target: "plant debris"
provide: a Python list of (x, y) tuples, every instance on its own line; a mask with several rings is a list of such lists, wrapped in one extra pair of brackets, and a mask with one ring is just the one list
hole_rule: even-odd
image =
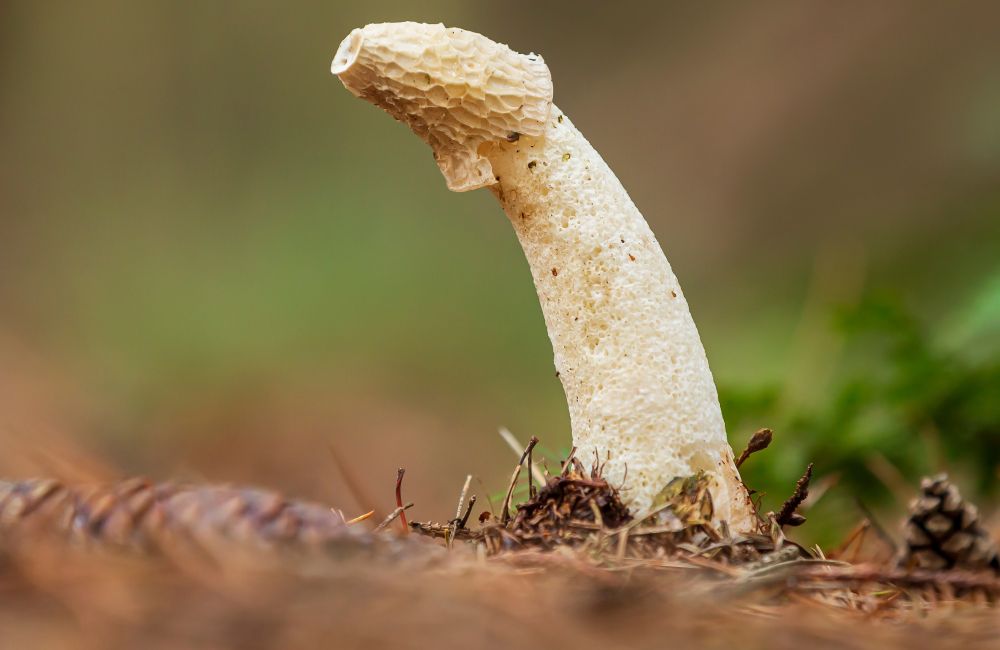
[[(972, 504), (958, 503), (956, 490), (940, 478), (925, 479), (923, 503), (928, 506), (932, 496), (939, 509), (947, 504), (949, 521), (975, 538), (968, 544), (951, 543), (975, 550), (980, 561), (953, 562), (948, 566), (964, 570), (945, 571), (919, 565), (856, 563), (826, 557), (820, 549), (807, 549), (786, 538), (781, 528), (802, 525), (806, 518), (797, 511), (808, 496), (814, 466), (810, 463), (780, 510), (761, 518), (761, 531), (733, 534), (724, 523), (714, 523), (710, 479), (705, 473), (676, 478), (661, 490), (648, 513), (632, 514), (620, 499), (619, 490), (602, 477), (603, 466), (596, 458), (588, 471), (572, 453), (557, 476), (547, 476), (544, 485), (516, 508), (515, 515), (498, 518), (483, 512), (478, 530), (467, 529), (468, 515), (458, 525), (414, 522), (411, 530), (433, 538), (464, 540), (482, 549), (486, 555), (515, 562), (530, 558), (544, 566), (547, 558), (561, 555), (532, 555), (540, 551), (571, 550), (579, 562), (608, 569), (654, 570), (684, 568), (702, 573), (714, 589), (737, 593), (762, 592), (780, 600), (803, 598), (866, 613), (923, 611), (944, 599), (988, 603), (1000, 601), (1000, 578), (973, 569), (996, 568), (996, 550), (978, 524)], [(866, 519), (855, 528), (834, 556), (839, 559), (850, 546), (855, 546), (855, 558), (872, 523)], [(509, 501), (523, 464), (538, 441), (532, 437), (512, 475), (502, 514), (507, 515)], [(771, 441), (770, 430), (763, 429), (755, 435), (741, 459), (763, 448)]]
[[(476, 495), (467, 496), (473, 476), (465, 479), (454, 517), (445, 523), (408, 522), (407, 530), (445, 541), (449, 548), (473, 547), (480, 558), (537, 570), (566, 569), (614, 584), (618, 576), (682, 571), (685, 589), (742, 598), (752, 594), (757, 605), (807, 601), (870, 614), (903, 616), (927, 611), (944, 603), (994, 603), (1000, 601), (997, 548), (979, 522), (978, 512), (943, 475), (924, 480), (906, 526), (906, 546), (893, 561), (857, 563), (867, 531), (877, 529), (868, 516), (829, 557), (819, 548), (807, 549), (787, 538), (781, 528), (805, 520), (797, 511), (807, 497), (813, 469), (811, 463), (778, 513), (759, 518), (758, 531), (731, 532), (724, 522), (715, 521), (711, 477), (704, 473), (674, 479), (658, 493), (648, 511), (632, 514), (621, 499), (619, 489), (603, 477), (604, 466), (596, 456), (588, 469), (572, 451), (556, 476), (547, 475), (537, 491), (529, 472), (526, 502), (510, 507), (520, 473), (539, 440), (532, 437), (513, 472), (501, 513), (484, 512), (470, 528)], [(220, 565), (249, 556), (244, 551), (264, 551), (249, 557), (264, 558), (286, 550), (313, 551), (308, 557), (355, 558), (358, 549), (390, 549), (390, 553), (369, 553), (365, 558), (392, 557), (431, 558), (433, 549), (412, 538), (391, 545), (390, 525), (414, 504), (402, 502), (400, 469), (396, 482), (397, 507), (373, 529), (367, 523), (374, 510), (351, 519), (325, 506), (286, 499), (275, 493), (251, 488), (154, 483), (137, 478), (107, 487), (75, 487), (51, 480), (0, 482), (0, 550), (29, 554), (38, 542), (61, 540), (87, 549), (138, 550), (172, 558), (205, 557)], [(470, 554), (450, 555), (457, 564)], [(853, 560), (844, 561), (853, 546)]]
[(415, 522), (410, 525), (415, 532), (444, 540), (459, 539), (483, 544), (488, 555), (527, 550), (577, 549), (599, 562), (619, 562), (626, 560), (673, 557), (680, 554), (733, 563), (758, 561), (783, 548), (791, 548), (795, 557), (808, 557), (808, 552), (779, 535), (761, 534), (732, 535), (727, 529), (718, 530), (712, 522), (714, 513), (708, 477), (705, 473), (674, 479), (658, 495), (650, 512), (634, 516), (624, 504), (617, 489), (603, 477), (603, 466), (596, 459), (588, 471), (575, 455), (565, 462), (559, 475), (549, 477), (536, 494), (516, 507), (516, 513), (511, 519), (507, 506), (522, 465), (537, 442), (533, 437), (513, 472), (500, 520), (490, 517), (481, 520), (481, 528), (475, 531), (465, 528), (464, 522), (455, 530), (453, 521), (447, 525)]
[(375, 528), (375, 532), (380, 532), (390, 525), (395, 519), (400, 518), (405, 521), (405, 511), (414, 505), (412, 502), (398, 507), (391, 513)]
[(762, 428), (753, 434), (746, 447), (735, 462), (736, 467), (740, 468), (745, 461), (753, 454), (768, 448), (772, 441), (773, 437), (773, 433), (771, 429), (767, 428)]
[(403, 478), (405, 473), (405, 468), (399, 468), (397, 471), (397, 475), (395, 487), (395, 496), (397, 509), (399, 510), (399, 516), (402, 526), (403, 534), (408, 534), (408, 528), (405, 513), (406, 508), (403, 504), (401, 491)]
[(809, 495), (808, 490), (812, 475), (813, 467), (813, 463), (810, 463), (802, 477), (797, 481), (795, 489), (791, 497), (785, 501), (779, 513), (775, 516), (775, 520), (778, 526), (798, 526), (806, 522), (805, 517), (797, 513), (796, 511)]

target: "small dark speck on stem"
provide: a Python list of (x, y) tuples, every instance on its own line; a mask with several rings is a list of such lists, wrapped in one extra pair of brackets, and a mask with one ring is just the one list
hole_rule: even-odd
[(677, 298), (677, 294), (676, 291), (672, 290), (670, 291), (671, 295), (673, 298)]
[(554, 266), (551, 270), (551, 272), (554, 277), (557, 276), (558, 276), (559, 270), (555, 267)]

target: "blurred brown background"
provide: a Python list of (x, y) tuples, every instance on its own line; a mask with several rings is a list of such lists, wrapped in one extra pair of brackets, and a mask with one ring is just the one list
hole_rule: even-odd
[[(613, 167), (656, 232), (689, 297), (720, 387), (777, 384), (784, 403), (820, 403), (844, 342), (830, 331), (830, 313), (876, 287), (898, 297), (951, 349), (974, 356), (1000, 338), (1000, 9), (991, 2), (774, 3), (404, 2), (8, 2), (0, 5), (0, 463), (5, 474), (126, 475), (254, 482), (361, 510), (328, 451), (332, 444), (379, 507), (389, 506), (396, 466), (408, 467), (407, 492), (417, 518), (443, 517), (451, 508), (467, 471), (480, 475), (487, 491), (502, 490), (514, 456), (494, 432), (504, 424), (523, 439), (538, 434), (553, 457), (568, 448), (568, 419), (530, 277), (514, 237), (489, 193), (449, 194), (424, 144), (346, 92), (327, 69), (340, 40), (356, 25), (409, 19), (464, 27), (545, 57), (554, 75), (557, 100)], [(731, 422), (730, 433), (738, 448), (753, 429)], [(792, 479), (801, 469), (797, 457), (779, 470)]]

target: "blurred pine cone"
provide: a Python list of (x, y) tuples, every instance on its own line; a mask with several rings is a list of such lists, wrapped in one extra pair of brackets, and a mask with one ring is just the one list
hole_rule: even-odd
[(898, 562), (902, 567), (934, 570), (959, 569), (1000, 571), (1000, 559), (996, 545), (980, 523), (978, 510), (975, 505), (963, 500), (956, 486), (949, 481), (945, 474), (922, 479), (920, 496), (910, 504), (910, 514), (905, 525), (905, 547)]

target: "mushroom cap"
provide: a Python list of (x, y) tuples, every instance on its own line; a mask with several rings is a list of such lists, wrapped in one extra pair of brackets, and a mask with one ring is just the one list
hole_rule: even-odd
[(438, 24), (404, 22), (373, 24), (352, 31), (340, 45), (331, 65), (331, 70), (351, 93), (382, 108), (397, 120), (405, 123), (432, 148), (437, 163), (451, 191), (466, 191), (495, 184), (496, 180), (490, 162), (479, 154), (479, 146), (486, 142), (517, 139), (522, 135), (537, 136), (542, 134), (552, 105), (553, 89), (550, 72), (540, 55), (520, 54), (479, 34)]

